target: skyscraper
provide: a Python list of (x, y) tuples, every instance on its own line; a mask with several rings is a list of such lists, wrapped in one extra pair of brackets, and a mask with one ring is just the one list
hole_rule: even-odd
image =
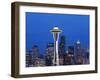
[(38, 59), (40, 54), (39, 49), (37, 45), (34, 45), (32, 48), (32, 58), (33, 66), (34, 64), (37, 59), (37, 57)]
[(54, 43), (48, 43), (46, 49), (46, 55), (51, 56), (53, 59), (54, 55)]
[(68, 46), (68, 54), (72, 54), (70, 55), (74, 56), (74, 46)]
[(74, 46), (68, 46), (68, 54), (66, 55), (70, 56), (70, 59), (71, 63), (69, 64), (75, 64), (74, 53)]
[(54, 52), (54, 43), (48, 43), (46, 48), (46, 52), (45, 57), (46, 66), (52, 66), (53, 64)]
[(26, 67), (31, 67), (32, 65), (32, 57), (31, 50), (27, 50), (26, 53)]
[(66, 41), (65, 36), (61, 36), (60, 39), (59, 50), (59, 54), (65, 54), (66, 45)]
[(78, 40), (75, 45), (75, 53), (74, 57), (75, 55), (75, 60), (76, 64), (82, 64), (83, 62), (83, 57), (82, 53), (81, 44), (79, 40)]
[(63, 64), (65, 64), (65, 57), (66, 53), (65, 55), (66, 45), (66, 40), (65, 36), (61, 36), (60, 38), (59, 49), (59, 54), (60, 62), (61, 66)]
[(82, 53), (83, 52), (84, 53), (83, 56), (83, 64), (89, 64), (90, 63), (89, 58), (89, 49), (83, 49)]

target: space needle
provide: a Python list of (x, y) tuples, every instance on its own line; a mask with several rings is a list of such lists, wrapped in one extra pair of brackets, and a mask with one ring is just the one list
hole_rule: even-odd
[(58, 49), (58, 45), (59, 33), (63, 30), (61, 30), (56, 26), (51, 30), (49, 30), (53, 33), (54, 43), (54, 52), (53, 65), (55, 66), (59, 66), (59, 58)]

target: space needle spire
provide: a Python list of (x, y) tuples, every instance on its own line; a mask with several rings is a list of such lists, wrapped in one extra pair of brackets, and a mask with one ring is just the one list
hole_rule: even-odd
[(58, 49), (58, 45), (59, 33), (63, 30), (61, 30), (56, 26), (51, 30), (49, 30), (53, 33), (54, 43), (54, 52), (53, 65), (58, 66), (59, 66), (59, 58)]

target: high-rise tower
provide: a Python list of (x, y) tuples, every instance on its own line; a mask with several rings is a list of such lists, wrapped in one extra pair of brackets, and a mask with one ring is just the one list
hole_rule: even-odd
[(82, 64), (83, 63), (82, 54), (81, 44), (79, 40), (78, 40), (75, 45), (75, 58), (76, 64)]
[(60, 54), (65, 54), (66, 45), (65, 36), (61, 36), (60, 38), (59, 51)]
[(53, 33), (54, 43), (54, 57), (53, 64), (58, 66), (59, 64), (59, 60), (58, 47), (58, 43), (59, 33), (62, 31), (57, 27), (55, 27), (51, 30), (49, 30)]

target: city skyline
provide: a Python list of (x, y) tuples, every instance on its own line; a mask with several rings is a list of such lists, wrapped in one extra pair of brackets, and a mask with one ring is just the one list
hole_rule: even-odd
[(78, 40), (80, 40), (82, 44), (83, 47), (88, 48), (89, 48), (89, 16), (87, 15), (82, 15), (66, 14), (57, 14), (41, 13), (36, 13), (26, 12), (26, 49), (28, 49), (33, 48), (31, 47), (35, 44), (38, 45), (41, 53), (44, 53), (44, 49), (47, 47), (45, 45), (50, 42), (51, 43), (53, 43), (53, 38), (49, 30), (53, 28), (54, 26), (58, 26), (59, 28), (63, 30), (63, 31), (60, 36), (64, 35), (65, 37), (66, 35), (66, 45), (73, 45), (73, 43), (74, 43)]
[(45, 54), (40, 54), (39, 48), (38, 45), (34, 45), (31, 49), (26, 51), (26, 67), (35, 67), (42, 66), (40, 67), (47, 66), (53, 66), (68, 65), (76, 65), (89, 64), (89, 54), (90, 56), (89, 51), (90, 50), (83, 47), (82, 46), (80, 41), (78, 40), (73, 46), (71, 45), (66, 46), (65, 43), (66, 43), (65, 40), (65, 36), (61, 36), (60, 39), (60, 43), (58, 44), (59, 46), (58, 57), (60, 57), (56, 60), (59, 60), (57, 65), (55, 65), (54, 60), (55, 56), (54, 58), (54, 43), (47, 43), (45, 50)]
[[(45, 51), (49, 43), (50, 44), (54, 45), (54, 42), (50, 42), (46, 43), (45, 47), (43, 52), (45, 53), (42, 53), (39, 46), (40, 45), (34, 44), (33, 45), (31, 48), (25, 50), (27, 51), (31, 51), (34, 46), (37, 46), (39, 50), (39, 53), (42, 54), (46, 54)], [(65, 51), (68, 51), (68, 47), (71, 46), (75, 47), (75, 46), (79, 41), (80, 43), (82, 48), (88, 50), (90, 49), (85, 47), (84, 47), (81, 42), (82, 41), (77, 40), (76, 42), (71, 45), (66, 44), (66, 41), (65, 44)], [(60, 46), (58, 46), (60, 50), (61, 37), (63, 36), (60, 36), (60, 39), (58, 45)], [(65, 39), (67, 38), (63, 35), (65, 38)]]

